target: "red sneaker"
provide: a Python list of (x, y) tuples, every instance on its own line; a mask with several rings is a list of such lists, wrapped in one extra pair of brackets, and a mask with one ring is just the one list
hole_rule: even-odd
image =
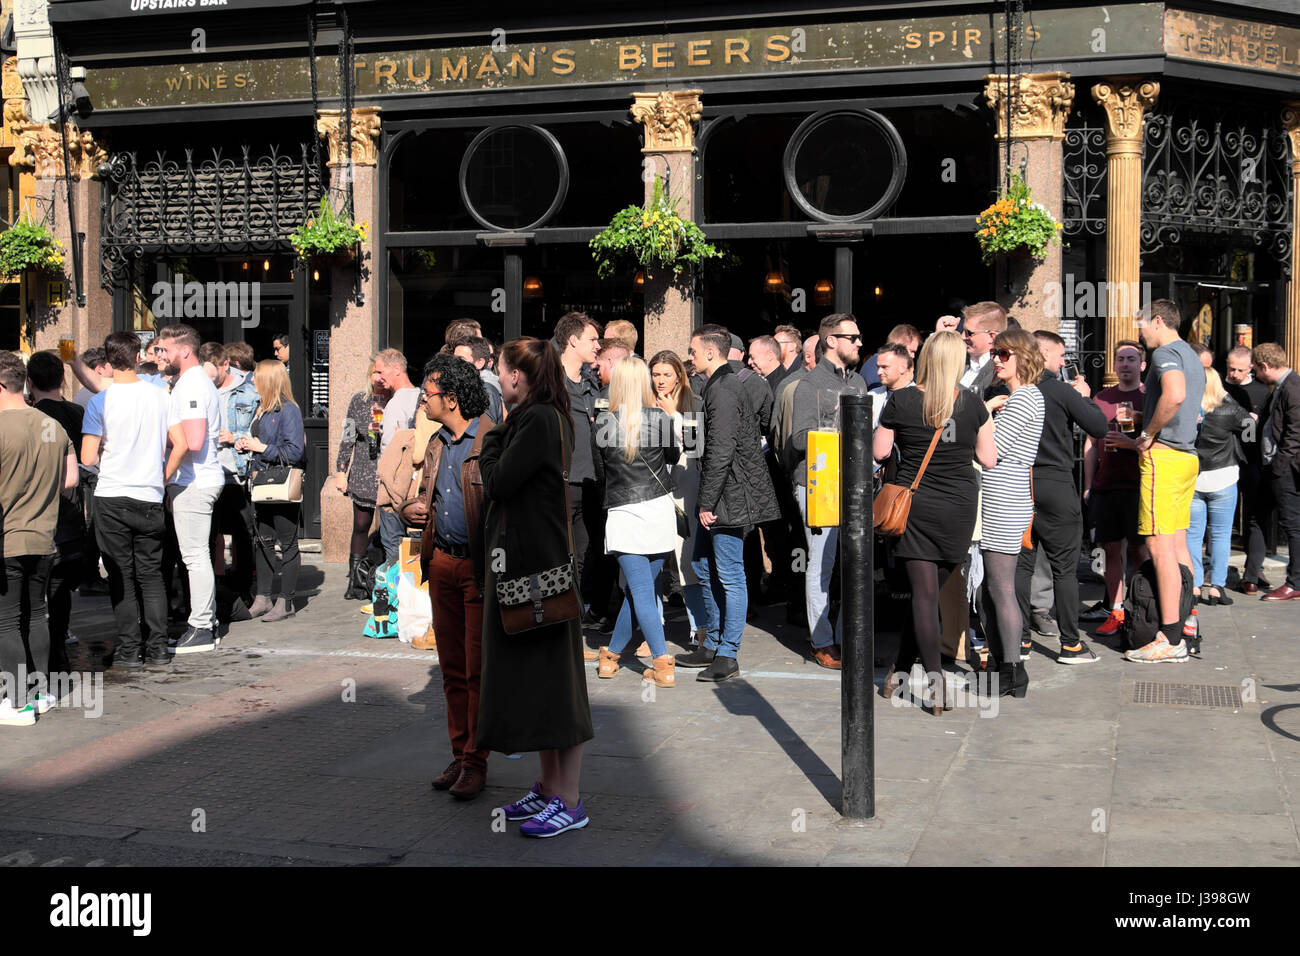
[(1123, 609), (1118, 608), (1111, 610), (1110, 614), (1104, 623), (1098, 629), (1096, 633), (1103, 636), (1108, 636), (1113, 635), (1119, 631), (1125, 622), (1125, 613)]

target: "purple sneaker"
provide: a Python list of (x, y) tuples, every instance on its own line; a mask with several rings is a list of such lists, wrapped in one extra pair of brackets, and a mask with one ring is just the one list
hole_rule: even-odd
[(557, 795), (547, 804), (545, 808), (532, 819), (522, 825), (519, 831), (522, 835), (541, 838), (552, 837), (569, 830), (585, 827), (589, 822), (582, 800), (574, 809), (568, 808), (562, 798)]
[(518, 801), (509, 805), (497, 808), (503, 812), (506, 820), (511, 821), (529, 820), (539, 814), (547, 807), (548, 801), (541, 793), (542, 786), (540, 781), (535, 783), (529, 793)]

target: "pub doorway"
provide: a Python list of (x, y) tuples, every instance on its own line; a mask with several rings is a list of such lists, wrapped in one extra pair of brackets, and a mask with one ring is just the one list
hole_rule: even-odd
[(248, 342), (257, 361), (275, 358), (274, 339), (287, 334), (290, 348), (288, 365), (291, 389), (303, 415), (305, 435), (303, 505), (300, 515), (300, 537), (317, 538), (320, 534), (319, 491), (328, 474), (329, 274), (297, 263), (291, 255), (262, 254), (147, 258), (137, 264), (130, 286), (119, 291), (116, 328), (137, 332), (146, 343), (165, 325), (181, 323), (194, 327), (203, 342)]

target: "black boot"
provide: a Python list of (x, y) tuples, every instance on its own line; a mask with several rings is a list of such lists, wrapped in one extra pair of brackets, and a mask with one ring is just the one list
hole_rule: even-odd
[(998, 680), (998, 696), (1013, 696), (1015, 688), (1016, 665), (1009, 663), (1000, 663), (997, 670)]
[(346, 600), (362, 600), (367, 596), (359, 590), (357, 579), (357, 568), (364, 556), (353, 554), (349, 556), (348, 586), (344, 596)]

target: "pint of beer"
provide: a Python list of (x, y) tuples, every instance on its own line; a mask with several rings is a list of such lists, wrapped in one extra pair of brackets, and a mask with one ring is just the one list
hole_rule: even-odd
[(71, 362), (75, 354), (75, 341), (71, 338), (61, 338), (59, 341), (59, 352), (61, 360), (65, 362)]

